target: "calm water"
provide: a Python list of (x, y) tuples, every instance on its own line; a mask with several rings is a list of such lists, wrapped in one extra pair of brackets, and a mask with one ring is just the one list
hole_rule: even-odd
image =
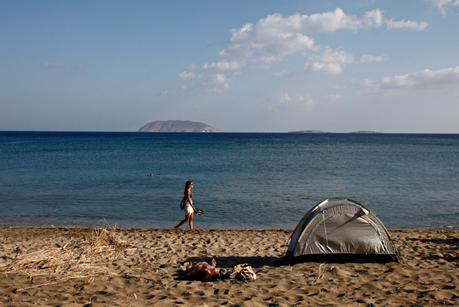
[(197, 206), (206, 210), (206, 214), (196, 219), (197, 226), (208, 228), (293, 228), (305, 212), (314, 204), (326, 198), (335, 197), (352, 198), (366, 205), (389, 227), (459, 226), (459, 135), (315, 134), (156, 134), (124, 133), (40, 133), (0, 132), (0, 225), (99, 225), (105, 220), (120, 227), (171, 227), (184, 215), (178, 208), (186, 179), (194, 179), (194, 200)]

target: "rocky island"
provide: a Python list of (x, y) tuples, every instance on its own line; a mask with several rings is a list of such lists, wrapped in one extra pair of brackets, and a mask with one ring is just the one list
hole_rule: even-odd
[(358, 131), (351, 132), (349, 133), (358, 134), (381, 134), (382, 132), (375, 131), (365, 130), (362, 130)]
[(164, 121), (156, 121), (150, 122), (141, 127), (138, 131), (141, 132), (180, 132), (203, 133), (218, 132), (219, 130), (211, 126), (201, 122), (186, 121), (180, 120), (168, 120)]
[(290, 131), (287, 133), (296, 134), (340, 134), (338, 133), (345, 134), (379, 134), (382, 132), (372, 131), (368, 131), (364, 130), (360, 131), (344, 132), (330, 132), (318, 130), (302, 130), (298, 131)]
[(287, 133), (296, 134), (320, 134), (329, 133), (327, 132), (326, 132), (318, 130), (300, 130), (298, 131), (290, 131)]

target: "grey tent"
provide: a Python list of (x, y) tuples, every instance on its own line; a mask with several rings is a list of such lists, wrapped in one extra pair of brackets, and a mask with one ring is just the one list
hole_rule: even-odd
[(289, 261), (307, 261), (368, 262), (379, 262), (398, 261), (395, 251), (391, 245), (389, 233), (380, 220), (369, 210), (361, 204), (349, 199), (327, 199), (314, 206), (303, 217), (295, 229), (291, 236), (286, 256)]

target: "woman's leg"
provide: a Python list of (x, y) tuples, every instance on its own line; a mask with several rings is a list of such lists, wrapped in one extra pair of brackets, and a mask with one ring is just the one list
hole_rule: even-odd
[(193, 230), (193, 213), (192, 213), (187, 216), (189, 225), (189, 229), (192, 230)]
[(183, 220), (178, 223), (180, 224), (178, 224), (173, 228), (178, 228), (182, 225), (188, 220), (188, 216), (186, 216)]

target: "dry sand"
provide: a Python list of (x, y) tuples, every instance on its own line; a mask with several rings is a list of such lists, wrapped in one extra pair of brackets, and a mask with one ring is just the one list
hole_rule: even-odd
[[(391, 231), (393, 243), (400, 254), (401, 262), (384, 264), (358, 263), (337, 264), (303, 263), (288, 266), (281, 261), (291, 232), (280, 230), (199, 230), (192, 233), (172, 230), (111, 230), (115, 240), (107, 245), (95, 243), (92, 229), (60, 228), (0, 228), (0, 306), (56, 305), (86, 305), (135, 306), (149, 305), (168, 306), (174, 305), (229, 306), (237, 305), (252, 306), (305, 306), (352, 305), (369, 306), (391, 305), (406, 306), (459, 305), (459, 230), (415, 230)], [(258, 276), (257, 281), (245, 283), (229, 280), (206, 282), (182, 280), (180, 272), (187, 260), (197, 261), (214, 255), (219, 267), (231, 267), (239, 263), (250, 263)]]

